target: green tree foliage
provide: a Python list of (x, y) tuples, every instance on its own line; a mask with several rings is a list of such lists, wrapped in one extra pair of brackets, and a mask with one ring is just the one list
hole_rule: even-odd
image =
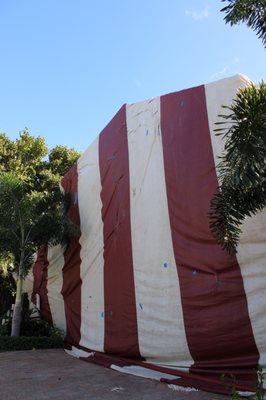
[(257, 34), (260, 39), (262, 39), (263, 44), (266, 48), (266, 0), (222, 0), (223, 2), (226, 1), (230, 3), (227, 6), (221, 9), (221, 11), (226, 13), (224, 18), (226, 23), (230, 23), (232, 27), (232, 25), (238, 24), (242, 22), (246, 23), (248, 27), (251, 27)]
[(23, 277), (32, 263), (31, 257), (36, 249), (42, 245), (61, 237), (62, 231), (62, 226), (61, 222), (62, 216), (61, 207), (62, 199), (62, 195), (59, 188), (51, 193), (44, 191), (29, 190), (28, 183), (23, 182), (20, 178), (13, 174), (7, 173), (0, 173), (0, 249), (2, 253), (7, 251), (14, 256), (14, 263), (17, 268), (22, 261), (20, 272)]
[(4, 134), (0, 134), (0, 265), (4, 266), (8, 255), (12, 257), (12, 262), (18, 276), (16, 299), (14, 314), (14, 324), (13, 335), (18, 335), (20, 322), (22, 282), (33, 261), (32, 256), (38, 248), (45, 244), (62, 242), (65, 238), (67, 222), (64, 211), (64, 201), (65, 197), (61, 192), (59, 186), (60, 179), (78, 158), (79, 153), (72, 149), (68, 149), (63, 146), (57, 146), (49, 153), (43, 138), (31, 136), (26, 128), (15, 142), (11, 140)]
[(266, 206), (266, 84), (262, 82), (257, 86), (251, 84), (250, 86), (240, 90), (230, 107), (223, 106), (229, 113), (225, 115), (220, 115), (224, 121), (218, 123), (221, 127), (215, 130), (225, 138), (225, 146), (224, 153), (218, 166), (219, 186), (218, 190), (211, 201), (211, 209), (209, 214), (210, 220), (210, 228), (219, 243), (230, 253), (236, 253), (237, 245), (241, 231), (241, 224), (246, 217), (256, 213), (261, 210)]
[(20, 180), (27, 184), (29, 189), (36, 188), (36, 183), (33, 177), (38, 177), (38, 175), (42, 169), (43, 158), (48, 155), (48, 149), (43, 138), (39, 137), (36, 138), (30, 135), (27, 129), (25, 129), (20, 134), (19, 138), (15, 141), (13, 141), (4, 134), (0, 134), (0, 172), (9, 172), (19, 177)]
[(62, 177), (66, 172), (75, 162), (80, 155), (75, 149), (68, 149), (67, 147), (60, 145), (56, 145), (49, 153), (49, 155), (48, 162), (45, 163), (46, 167), (51, 170), (53, 174), (59, 176), (57, 177)]
[(58, 186), (58, 183), (71, 166), (72, 166), (81, 154), (74, 149), (70, 149), (65, 146), (58, 145), (49, 151), (42, 136), (36, 138), (30, 135), (26, 127), (20, 134), (17, 140), (13, 141), (4, 134), (0, 134), (0, 172), (9, 172), (16, 175), (22, 181), (27, 185), (28, 189), (38, 191), (51, 190)]

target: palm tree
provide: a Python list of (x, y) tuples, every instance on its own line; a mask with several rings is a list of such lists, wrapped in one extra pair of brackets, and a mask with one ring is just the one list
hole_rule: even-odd
[(15, 305), (12, 322), (12, 336), (18, 336), (20, 330), (22, 282), (33, 262), (33, 255), (37, 249), (43, 245), (59, 243), (66, 243), (69, 237), (78, 233), (78, 229), (67, 217), (68, 194), (62, 194), (59, 187), (59, 183), (62, 177), (78, 158), (80, 154), (73, 149), (69, 149), (64, 146), (57, 146), (49, 152), (43, 138), (31, 136), (25, 128), (16, 141), (11, 140), (4, 134), (0, 134), (0, 266), (5, 262), (7, 256), (11, 257), (13, 265), (17, 274), (17, 285)]
[(13, 261), (17, 275), (17, 283), (15, 304), (13, 312), (12, 327), (11, 336), (18, 336), (20, 331), (22, 304), (21, 306), (22, 288), (23, 280), (33, 262), (33, 256), (35, 251), (42, 245), (56, 242), (63, 242), (65, 220), (63, 217), (62, 207), (64, 195), (60, 191), (59, 187), (51, 193), (43, 192), (38, 192), (28, 189), (23, 181), (16, 176), (10, 173), (2, 172), (0, 175), (0, 246), (1, 260), (7, 253), (13, 255)]
[[(226, 23), (230, 23), (232, 25), (239, 24), (240, 22), (244, 22), (255, 31), (260, 39), (262, 39), (263, 45), (266, 46), (266, 0), (228, 0), (229, 4), (225, 7), (220, 10), (226, 13), (224, 19)], [(225, 0), (221, 0), (224, 2)]]
[(222, 106), (230, 112), (225, 115), (219, 115), (225, 120), (218, 123), (220, 127), (216, 129), (218, 135), (224, 135), (225, 141), (224, 153), (218, 166), (219, 186), (216, 193), (212, 198), (209, 216), (210, 220), (210, 228), (218, 242), (230, 253), (236, 253), (237, 249), (237, 245), (241, 231), (241, 224), (246, 217), (256, 213), (261, 210), (266, 206), (266, 84), (262, 81), (257, 87), (253, 84), (239, 91), (231, 106)]

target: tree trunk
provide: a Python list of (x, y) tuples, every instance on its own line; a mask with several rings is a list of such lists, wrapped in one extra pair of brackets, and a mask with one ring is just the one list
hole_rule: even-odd
[(11, 336), (20, 336), (20, 332), (22, 316), (22, 303), (21, 305), (22, 297), (22, 287), (23, 279), (20, 275), (17, 281), (17, 286), (15, 303), (13, 313), (12, 319), (12, 323)]

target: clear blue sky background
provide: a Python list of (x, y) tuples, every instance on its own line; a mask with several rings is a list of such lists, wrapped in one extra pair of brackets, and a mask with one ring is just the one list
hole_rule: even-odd
[(218, 0), (33, 0), (0, 0), (0, 132), (4, 132), (13, 139), (17, 138), (20, 131), (27, 127), (34, 136), (44, 136), (50, 149), (59, 143), (83, 152), (124, 103), (132, 103), (160, 95), (209, 82), (239, 73), (243, 73), (256, 82), (266, 78), (266, 53), (255, 33), (244, 24), (234, 27), (224, 24), (223, 15), (219, 10), (226, 4)]

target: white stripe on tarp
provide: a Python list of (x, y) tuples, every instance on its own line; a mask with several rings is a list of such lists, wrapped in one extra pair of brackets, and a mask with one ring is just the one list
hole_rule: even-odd
[(100, 199), (101, 185), (98, 157), (98, 137), (78, 161), (78, 192), (81, 230), (81, 236), (80, 241), (81, 249), (80, 253), (81, 261), (80, 272), (82, 281), (81, 292), (81, 336), (80, 345), (93, 350), (103, 351), (104, 347), (104, 292), (103, 269), (104, 264), (103, 255), (103, 225), (101, 215), (102, 204)]
[(266, 269), (265, 265), (266, 255), (266, 209), (260, 212), (251, 218), (247, 216), (242, 227), (242, 232), (239, 243), (237, 257), (241, 270), (242, 275), (244, 282), (244, 286), (248, 304), (249, 315), (251, 322), (256, 344), (260, 354), (259, 364), (266, 367)]
[[(220, 125), (216, 125), (217, 122), (221, 122), (226, 121), (217, 115), (225, 115), (230, 114), (229, 110), (222, 108), (222, 105), (231, 106), (232, 101), (236, 94), (239, 88), (244, 87), (250, 84), (250, 80), (243, 75), (239, 74), (229, 78), (224, 79), (205, 85), (206, 102), (208, 117), (210, 133), (215, 164), (217, 166), (221, 161), (219, 157), (221, 156), (223, 149), (224, 143), (222, 135), (217, 135), (217, 133), (215, 130), (224, 127)], [(227, 128), (230, 124), (226, 124)]]
[(65, 313), (64, 300), (61, 292), (63, 284), (63, 277), (62, 270), (64, 266), (64, 259), (63, 250), (60, 244), (52, 247), (48, 247), (47, 258), (49, 264), (47, 270), (47, 294), (52, 317), (53, 323), (55, 326), (61, 329), (66, 333), (66, 324)]
[[(33, 308), (34, 306), (34, 305), (31, 301), (31, 299), (33, 291), (33, 285), (34, 281), (33, 268), (31, 268), (25, 278), (23, 284), (23, 293), (27, 293), (29, 302), (30, 302), (30, 308)], [(35, 253), (35, 258), (34, 263), (36, 260), (36, 255)]]
[[(242, 227), (243, 232), (240, 239), (237, 257), (243, 279), (244, 286), (247, 299), (249, 315), (256, 344), (260, 354), (260, 364), (266, 366), (266, 344), (265, 337), (266, 315), (265, 311), (266, 307), (266, 271), (265, 267), (266, 253), (266, 212), (264, 211), (251, 218), (246, 218)], [(215, 123), (222, 120), (217, 115), (229, 112), (221, 108), (221, 105), (225, 105), (230, 106), (236, 95), (238, 89), (249, 85), (250, 81), (243, 75), (236, 76), (212, 83), (205, 86), (206, 99), (213, 151), (216, 165), (220, 162), (219, 157), (222, 153), (223, 149), (223, 141), (222, 136), (215, 135), (214, 129), (219, 128)]]
[(128, 374), (137, 376), (139, 377), (151, 379), (155, 380), (160, 381), (160, 379), (165, 379), (172, 380), (176, 381), (177, 379), (181, 379), (176, 376), (161, 372), (157, 371), (147, 368), (135, 365), (121, 367), (117, 365), (113, 364), (112, 364), (110, 368), (117, 371)]
[(77, 348), (73, 346), (71, 350), (67, 349), (65, 349), (65, 352), (70, 355), (74, 357), (79, 358), (84, 357), (82, 358), (87, 358), (91, 357), (95, 355), (95, 352), (87, 352), (83, 350)]
[(164, 362), (176, 360), (179, 364), (187, 366), (193, 362), (189, 352), (185, 333), (178, 278), (172, 243), (166, 193), (162, 145), (160, 126), (160, 97), (152, 100), (127, 106), (127, 119), (130, 179), (131, 225), (134, 272), (139, 343), (141, 355), (151, 362)]

